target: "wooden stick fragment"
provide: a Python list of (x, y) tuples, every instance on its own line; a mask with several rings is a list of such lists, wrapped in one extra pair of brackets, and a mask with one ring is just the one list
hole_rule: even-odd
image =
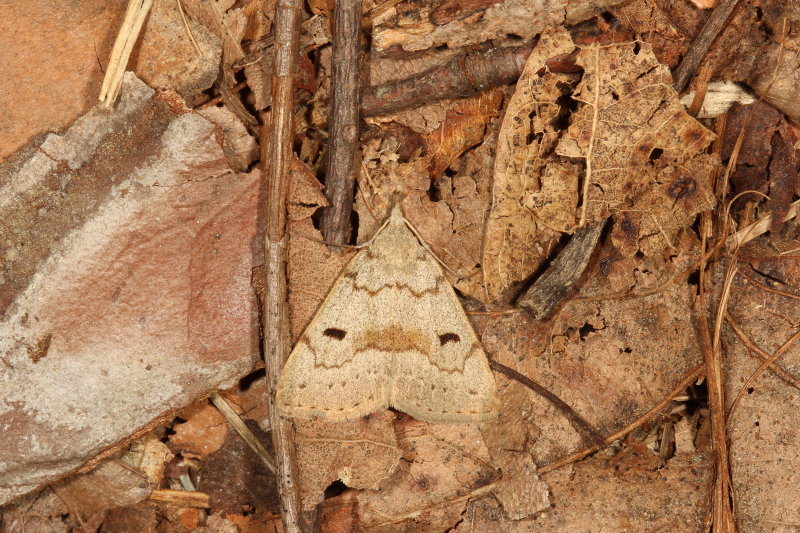
[(302, 532), (297, 487), (297, 462), (292, 421), (280, 416), (272, 399), (279, 373), (290, 352), (288, 301), (286, 271), (288, 238), (287, 225), (287, 199), (294, 124), (294, 77), (298, 55), (299, 23), (302, 7), (301, 0), (278, 0), (275, 9), (274, 25), (275, 45), (274, 73), (272, 85), (272, 105), (268, 128), (265, 119), (261, 137), (261, 159), (267, 175), (265, 250), (266, 275), (263, 308), (263, 327), (265, 366), (268, 386), (267, 397), (272, 439), (276, 456), (277, 481), (284, 527), (287, 533)]
[(334, 4), (333, 17), (333, 40), (331, 86), (332, 92), (329, 119), (328, 165), (325, 184), (327, 197), (330, 204), (323, 212), (321, 230), (324, 240), (332, 245), (344, 245), (349, 242), (351, 234), (351, 219), (359, 142), (360, 102), (360, 34), (361, 0), (339, 0)]
[(148, 498), (148, 500), (174, 505), (180, 507), (210, 508), (210, 498), (208, 494), (203, 492), (166, 489), (154, 489)]
[(578, 229), (565, 247), (542, 275), (517, 299), (517, 305), (526, 309), (536, 320), (542, 320), (548, 317), (557, 306), (567, 295), (570, 290), (581, 277), (587, 266), (604, 227), (606, 220), (590, 224)]
[(701, 30), (690, 45), (677, 69), (675, 70), (673, 88), (679, 93), (685, 88), (706, 55), (711, 45), (724, 28), (735, 9), (738, 5), (740, 0), (721, 0), (716, 6)]
[(515, 47), (496, 48), (486, 51), (457, 56), (441, 66), (424, 72), (411, 78), (387, 83), (382, 85), (370, 87), (364, 90), (362, 110), (365, 116), (381, 115), (445, 98), (462, 98), (474, 95), (488, 88), (514, 83), (518, 78), (533, 47), (533, 43)]

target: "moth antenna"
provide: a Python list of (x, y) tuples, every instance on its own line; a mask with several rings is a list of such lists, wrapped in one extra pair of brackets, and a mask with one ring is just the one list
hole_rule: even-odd
[(359, 245), (339, 244), (325, 241), (324, 239), (318, 238), (306, 232), (302, 231), (297, 231), (296, 235), (301, 237), (309, 241), (324, 245), (330, 247), (345, 249), (358, 249), (364, 246), (363, 245)]
[(412, 232), (417, 238), (420, 243), (428, 252), (440, 265), (444, 269), (448, 272), (454, 276), (458, 277), (460, 275), (452, 269), (437, 256), (415, 227), (411, 223), (408, 219), (403, 216), (403, 220), (406, 225)]

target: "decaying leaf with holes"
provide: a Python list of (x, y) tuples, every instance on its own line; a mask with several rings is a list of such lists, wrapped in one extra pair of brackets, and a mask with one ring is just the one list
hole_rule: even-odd
[[(577, 168), (568, 161), (566, 166), (548, 164), (548, 155), (552, 153), (559, 138), (558, 121), (563, 109), (557, 102), (562, 95), (562, 87), (568, 87), (569, 78), (562, 74), (551, 73), (544, 66), (548, 58), (569, 53), (575, 48), (568, 34), (564, 29), (544, 33), (534, 48), (518, 81), (516, 91), (510, 100), (498, 136), (494, 172), (492, 207), (484, 236), (483, 269), (487, 301), (496, 301), (509, 288), (528, 277), (549, 255), (560, 234), (559, 230), (567, 231), (571, 226), (576, 202)], [(559, 210), (569, 217), (565, 220), (557, 214)], [(538, 204), (537, 210), (529, 208), (531, 203)], [(536, 216), (541, 211), (547, 218)]]
[(677, 232), (690, 225), (697, 213), (713, 206), (711, 187), (715, 158), (702, 153), (713, 139), (713, 134), (684, 112), (672, 87), (669, 69), (658, 63), (648, 44), (637, 42), (587, 46), (575, 52), (575, 62), (585, 71), (577, 84), (564, 75), (551, 74), (544, 65), (548, 57), (573, 52), (574, 46), (565, 30), (544, 34), (532, 53), (510, 103), (498, 139), (492, 212), (488, 221), (484, 247), (484, 274), (488, 300), (496, 301), (542, 266), (562, 233), (571, 233), (579, 226), (623, 213), (632, 230), (633, 253), (641, 249), (647, 256), (674, 245)]

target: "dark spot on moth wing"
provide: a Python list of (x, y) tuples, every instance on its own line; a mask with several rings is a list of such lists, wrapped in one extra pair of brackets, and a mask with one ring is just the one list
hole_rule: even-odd
[(449, 342), (453, 342), (455, 343), (460, 342), (460, 338), (458, 334), (454, 333), (447, 333), (439, 335), (440, 344), (443, 346)]
[(335, 328), (327, 328), (323, 331), (323, 335), (340, 341), (344, 339), (347, 333), (346, 331), (341, 329)]

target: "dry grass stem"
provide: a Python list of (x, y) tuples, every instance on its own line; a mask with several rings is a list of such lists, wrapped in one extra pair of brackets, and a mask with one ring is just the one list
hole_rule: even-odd
[(275, 461), (252, 431), (247, 426), (241, 418), (225, 400), (222, 396), (215, 392), (209, 399), (225, 418), (228, 423), (245, 442), (259, 457), (272, 474), (276, 474)]
[(127, 10), (121, 27), (114, 44), (99, 95), (99, 100), (105, 103), (107, 107), (111, 107), (119, 94), (124, 73), (129, 59), (134, 46), (149, 12), (153, 4), (153, 0), (129, 0)]

